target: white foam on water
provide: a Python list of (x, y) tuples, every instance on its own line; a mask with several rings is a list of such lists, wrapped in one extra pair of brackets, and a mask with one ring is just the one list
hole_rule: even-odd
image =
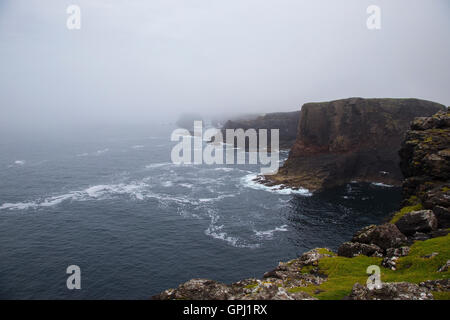
[(25, 210), (38, 207), (36, 206), (38, 205), (34, 202), (21, 202), (17, 203), (5, 203), (0, 206), (0, 210)]
[(89, 156), (89, 153), (80, 153), (82, 154), (78, 154), (75, 156), (80, 157), (84, 157)]
[(144, 145), (135, 145), (130, 148), (136, 149), (140, 149), (144, 148)]
[(145, 197), (144, 193), (149, 186), (147, 184), (140, 182), (134, 182), (129, 184), (124, 184), (98, 185), (89, 187), (83, 190), (73, 191), (64, 194), (47, 197), (33, 201), (27, 202), (9, 203), (5, 203), (0, 206), (0, 210), (24, 210), (42, 208), (53, 207), (67, 201), (84, 201), (104, 199), (120, 195), (126, 195), (139, 200), (143, 200)]
[(295, 189), (287, 187), (283, 185), (268, 186), (258, 182), (254, 180), (259, 175), (255, 174), (249, 174), (241, 178), (241, 183), (246, 187), (254, 189), (285, 195), (289, 195), (294, 194), (304, 196), (312, 196), (312, 193), (308, 190), (303, 188)]
[(212, 169), (215, 171), (219, 171), (230, 172), (235, 170), (235, 168), (225, 167), (218, 167), (220, 168), (216, 168)]
[(24, 160), (18, 160), (14, 161), (14, 163), (10, 165), (8, 165), (8, 168), (16, 167), (20, 166), (24, 166), (26, 163), (26, 161)]
[(282, 225), (282, 226), (274, 228), (274, 229), (264, 231), (260, 231), (254, 230), (255, 235), (260, 238), (267, 239), (272, 239), (274, 235), (275, 232), (284, 232), (288, 231), (288, 226), (286, 225)]
[(96, 155), (100, 155), (105, 153), (109, 151), (109, 149), (107, 148), (99, 150), (98, 149), (95, 153)]
[(147, 169), (151, 169), (158, 168), (171, 165), (173, 164), (169, 162), (164, 162), (162, 163), (155, 163), (149, 164), (144, 167)]
[(163, 181), (162, 184), (162, 186), (166, 187), (170, 187), (173, 186), (173, 182), (169, 180), (165, 181)]
[(395, 187), (392, 185), (381, 183), (372, 182), (371, 185), (379, 187), (390, 188)]
[(208, 211), (211, 221), (209, 227), (205, 230), (205, 234), (215, 239), (224, 241), (228, 244), (234, 247), (243, 248), (253, 248), (251, 249), (257, 248), (261, 246), (260, 244), (249, 244), (237, 237), (233, 237), (228, 235), (227, 233), (223, 231), (224, 225), (218, 225), (218, 221), (220, 217), (213, 209), (209, 209)]

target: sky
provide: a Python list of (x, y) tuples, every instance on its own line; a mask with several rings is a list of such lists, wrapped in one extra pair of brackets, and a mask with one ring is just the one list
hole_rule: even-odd
[[(7, 127), (68, 125), (114, 123), (143, 123), (174, 118), (181, 113), (192, 112), (206, 114), (258, 113), (299, 110), (303, 103), (353, 97), (415, 97), (450, 105), (450, 0), (440, 0), (218, 0), (0, 0), (0, 126)], [(66, 26), (68, 5), (79, 5), (81, 12), (81, 30), (69, 30)], [(369, 30), (366, 25), (369, 15), (366, 11), (370, 4), (381, 8), (381, 30)]]

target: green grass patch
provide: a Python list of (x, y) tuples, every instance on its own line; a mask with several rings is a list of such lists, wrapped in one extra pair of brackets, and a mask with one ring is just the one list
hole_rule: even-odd
[[(450, 258), (450, 235), (445, 236), (424, 241), (418, 241), (411, 246), (410, 254), (405, 257), (399, 258), (396, 271), (381, 267), (382, 258), (378, 258), (363, 256), (358, 256), (353, 258), (339, 257), (326, 257), (321, 259), (318, 265), (320, 272), (327, 275), (327, 281), (318, 286), (313, 285), (305, 287), (297, 287), (289, 289), (290, 292), (304, 291), (320, 299), (329, 300), (341, 299), (350, 294), (353, 285), (357, 282), (364, 285), (369, 277), (366, 273), (367, 268), (371, 265), (376, 265), (380, 266), (381, 273), (381, 281), (386, 282), (404, 282), (419, 283), (423, 281), (448, 278), (449, 272), (437, 272), (438, 268), (446, 263)], [(437, 293), (434, 299), (449, 299), (448, 293)], [(423, 257), (437, 251), (439, 254), (431, 258), (423, 258)]]
[(415, 211), (421, 210), (423, 209), (423, 205), (420, 203), (417, 204), (403, 207), (400, 211), (397, 212), (391, 220), (390, 223), (394, 224), (402, 217), (406, 214), (410, 212)]

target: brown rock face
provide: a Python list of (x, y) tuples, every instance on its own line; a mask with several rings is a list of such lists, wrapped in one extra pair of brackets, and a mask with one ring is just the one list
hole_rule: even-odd
[(277, 175), (268, 177), (270, 180), (296, 187), (304, 187), (313, 191), (346, 183), (352, 181), (378, 182), (396, 185), (400, 185), (403, 177), (398, 165), (400, 161), (398, 153), (405, 134), (415, 117), (432, 115), (445, 107), (437, 103), (414, 99), (373, 99), (352, 98), (336, 101), (320, 103), (308, 103), (302, 107), (297, 137), (288, 159)]

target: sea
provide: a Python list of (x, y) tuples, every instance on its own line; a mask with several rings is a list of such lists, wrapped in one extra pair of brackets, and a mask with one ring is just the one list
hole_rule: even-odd
[[(69, 129), (32, 131), (2, 130), (0, 137), (0, 299), (150, 299), (153, 295), (193, 278), (205, 278), (228, 283), (251, 277), (261, 278), (264, 273), (275, 268), (279, 261), (288, 261), (313, 248), (326, 247), (336, 250), (340, 243), (350, 240), (356, 231), (367, 225), (381, 222), (398, 207), (401, 199), (400, 189), (386, 185), (350, 183), (344, 186), (313, 194), (303, 189), (297, 190), (268, 187), (253, 181), (260, 171), (259, 165), (191, 164), (174, 164), (171, 160), (171, 150), (178, 142), (170, 140), (175, 125), (169, 122), (144, 125), (114, 125)], [(81, 289), (67, 289), (68, 267), (74, 265), (80, 268)], [(280, 166), (288, 156), (289, 150), (280, 151)]]

